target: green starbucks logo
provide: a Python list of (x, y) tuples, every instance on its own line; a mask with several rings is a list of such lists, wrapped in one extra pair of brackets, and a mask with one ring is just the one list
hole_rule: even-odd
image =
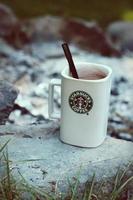
[(72, 110), (75, 112), (82, 114), (88, 114), (89, 112), (92, 108), (93, 104), (93, 100), (89, 94), (84, 91), (81, 91), (77, 90), (79, 91), (74, 91), (69, 97), (69, 104)]

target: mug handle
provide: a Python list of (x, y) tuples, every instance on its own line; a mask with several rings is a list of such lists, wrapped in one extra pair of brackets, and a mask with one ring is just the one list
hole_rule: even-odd
[(58, 119), (62, 116), (61, 115), (60, 113), (55, 113), (54, 110), (54, 86), (61, 86), (61, 79), (52, 79), (49, 84), (49, 91), (48, 106), (48, 110), (49, 118), (54, 119)]

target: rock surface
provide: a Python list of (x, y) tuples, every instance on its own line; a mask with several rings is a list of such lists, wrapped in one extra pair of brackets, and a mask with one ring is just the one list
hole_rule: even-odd
[(56, 121), (46, 120), (42, 122), (44, 123), (38, 124), (29, 124), (25, 126), (23, 123), (23, 125), (19, 125), (9, 124), (2, 126), (0, 126), (0, 136), (7, 135), (13, 135), (17, 137), (28, 138), (34, 138), (45, 139), (51, 137), (55, 134), (58, 129), (59, 131), (59, 121)]
[(12, 10), (7, 6), (3, 4), (0, 4), (0, 37), (4, 38), (7, 42), (16, 47), (19, 48), (24, 44), (28, 42), (29, 40), (28, 36), (25, 32), (22, 26), (20, 21), (17, 18)]
[[(3, 143), (10, 139), (8, 146), (10, 160), (12, 160), (12, 165), (13, 171), (17, 176), (17, 169), (29, 183), (33, 185), (51, 189), (52, 187), (52, 183), (55, 183), (60, 190), (65, 190), (68, 186), (68, 179), (70, 180), (75, 177), (76, 178), (79, 174), (79, 179), (81, 183), (83, 183), (92, 177), (92, 176), (95, 171), (97, 180), (102, 180), (102, 178), (109, 178), (113, 176), (117, 171), (120, 165), (123, 169), (131, 160), (133, 155), (133, 146), (131, 142), (121, 141), (123, 140), (117, 140), (110, 137), (107, 138), (102, 145), (97, 148), (81, 148), (68, 145), (61, 142), (58, 137), (59, 136), (57, 131), (53, 136), (51, 131), (51, 136), (47, 137), (43, 140), (35, 138), (29, 138), (15, 137), (11, 135), (5, 136), (1, 136), (1, 143)], [(31, 135), (36, 133), (31, 129)]]
[(14, 27), (15, 27), (18, 21), (17, 17), (15, 15), (11, 9), (5, 5), (4, 4), (0, 4), (0, 20), (1, 18), (0, 23), (0, 36), (3, 37), (1, 36), (5, 37), (11, 35)]
[(100, 55), (109, 56), (120, 56), (121, 54), (118, 50), (113, 47), (104, 33), (100, 27), (95, 23), (90, 23), (74, 20), (66, 20), (65, 22), (65, 26), (63, 27), (61, 31), (62, 37), (65, 41), (72, 42), (79, 46), (80, 47), (90, 51), (91, 52), (96, 52), (102, 54)]
[(117, 48), (118, 49), (122, 51), (122, 52), (133, 51), (133, 22), (129, 22), (117, 21), (119, 22), (115, 22), (109, 25), (107, 29), (107, 33), (110, 37), (112, 41)]
[(80, 20), (59, 18), (59, 17), (46, 16), (41, 18), (29, 20), (24, 25), (31, 38), (32, 41), (36, 41), (57, 40), (63, 40), (67, 42), (71, 42), (80, 47), (91, 52), (95, 52), (105, 56), (116, 56), (116, 57), (121, 55), (120, 51), (114, 48), (107, 37), (102, 30), (98, 25), (98, 24), (91, 22), (84, 22)]
[(16, 99), (18, 94), (18, 90), (11, 84), (7, 82), (3, 81), (0, 81), (0, 125), (5, 124), (5, 123), (7, 120), (10, 114), (13, 109), (15, 99)]

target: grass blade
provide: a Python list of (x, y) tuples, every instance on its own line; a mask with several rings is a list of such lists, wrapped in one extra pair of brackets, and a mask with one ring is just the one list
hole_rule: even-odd
[(5, 199), (3, 200), (8, 200), (5, 193), (4, 189), (4, 185), (0, 182), (0, 192), (3, 196), (1, 197)]
[(104, 185), (104, 181), (103, 180), (100, 184), (99, 188), (97, 192), (97, 196), (98, 196), (101, 190), (103, 185)]
[(116, 199), (121, 192), (128, 183), (133, 180), (133, 176), (131, 177), (120, 186), (112, 195), (111, 200), (116, 200)]
[(47, 199), (47, 200), (51, 200), (49, 199), (53, 200), (53, 199), (47, 192), (43, 192), (38, 188), (34, 187), (36, 186), (30, 185), (28, 184), (30, 183), (28, 183), (20, 172), (19, 170), (18, 172), (19, 174), (26, 185), (25, 187), (27, 192), (29, 192), (34, 195), (39, 195)]
[(79, 184), (79, 180), (77, 179), (73, 189), (72, 190), (72, 195), (71, 200), (74, 200), (77, 194), (77, 189)]
[(119, 183), (120, 170), (120, 166), (118, 170), (119, 171), (117, 171), (114, 183), (114, 187), (112, 193), (113, 194), (117, 188)]
[(76, 182), (73, 189), (72, 190), (72, 195), (71, 200), (74, 200), (77, 195), (77, 191), (79, 183), (80, 171), (82, 170), (79, 170), (76, 180)]
[(88, 200), (91, 200), (93, 189), (94, 185), (95, 173), (94, 174), (92, 178), (91, 184), (89, 192)]
[(10, 140), (10, 138), (0, 149), (0, 154), (2, 152), (5, 147), (6, 147)]
[(121, 182), (127, 171), (133, 162), (133, 161), (129, 163), (123, 172), (119, 180), (119, 182)]

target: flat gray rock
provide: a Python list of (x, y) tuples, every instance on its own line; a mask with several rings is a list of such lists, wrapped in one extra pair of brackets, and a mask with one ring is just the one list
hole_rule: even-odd
[[(21, 171), (20, 172), (29, 183), (38, 186), (42, 186), (50, 189), (53, 183), (57, 183), (58, 187), (62, 190), (67, 187), (68, 179), (75, 177), (79, 174), (80, 179), (81, 183), (83, 183), (93, 176), (92, 175), (95, 171), (97, 180), (101, 180), (103, 178), (108, 178), (113, 176), (117, 171), (119, 166), (123, 167), (127, 165), (132, 159), (133, 155), (133, 143), (125, 141), (108, 137), (107, 138), (102, 145), (97, 148), (81, 148), (72, 146), (62, 143), (59, 139), (59, 134), (57, 130), (56, 133), (52, 134), (51, 137), (44, 137), (40, 139), (36, 137), (30, 138), (19, 137), (11, 135), (0, 136), (0, 143), (2, 144), (9, 139), (11, 139), (8, 145), (9, 157), (12, 162), (12, 166), (14, 169), (14, 173), (17, 174), (17, 170)], [(32, 161), (20, 162), (25, 160), (30, 160)]]

